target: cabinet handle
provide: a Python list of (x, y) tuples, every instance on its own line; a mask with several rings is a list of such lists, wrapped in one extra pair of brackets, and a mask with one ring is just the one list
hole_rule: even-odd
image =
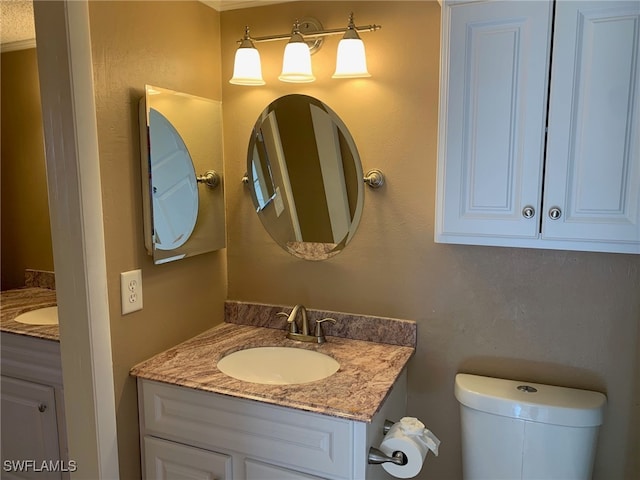
[(527, 219), (533, 218), (535, 214), (535, 208), (529, 205), (523, 208), (522, 213), (523, 217)]
[(47, 410), (47, 405), (43, 403), (42, 403), (38, 405), (38, 408), (39, 412), (43, 413), (44, 412)]
[(561, 209), (558, 207), (551, 207), (548, 214), (550, 219), (554, 220), (558, 220), (561, 217), (562, 213)]

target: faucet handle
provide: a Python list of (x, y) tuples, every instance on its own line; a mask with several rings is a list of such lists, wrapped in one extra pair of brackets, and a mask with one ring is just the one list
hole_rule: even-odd
[(295, 317), (291, 317), (290, 315), (285, 312), (279, 312), (275, 315), (280, 316), (288, 317), (287, 320), (289, 324), (289, 333), (299, 333), (297, 324), (295, 321)]
[(329, 321), (335, 324), (336, 320), (332, 318), (327, 317), (316, 321), (315, 328), (315, 332), (314, 334), (317, 338), (319, 343), (323, 343), (325, 341), (325, 337), (324, 332), (322, 327), (322, 323), (326, 321)]

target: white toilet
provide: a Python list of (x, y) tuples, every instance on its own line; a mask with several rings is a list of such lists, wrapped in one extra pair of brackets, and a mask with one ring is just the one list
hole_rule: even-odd
[(499, 379), (467, 374), (457, 374), (455, 381), (455, 396), (460, 403), (462, 434), (463, 472), (465, 480), (527, 479), (531, 480), (556, 479), (560, 480), (591, 479), (599, 427), (602, 423), (606, 398), (602, 393), (547, 385)]

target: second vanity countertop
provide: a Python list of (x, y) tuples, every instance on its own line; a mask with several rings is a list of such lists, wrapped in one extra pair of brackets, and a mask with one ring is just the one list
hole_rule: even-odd
[(59, 325), (28, 325), (15, 321), (16, 316), (29, 311), (56, 305), (56, 291), (51, 289), (36, 287), (27, 287), (18, 289), (8, 290), (0, 292), (0, 330), (6, 332), (56, 341), (59, 341)]
[[(378, 410), (415, 350), (411, 347), (329, 336), (325, 344), (314, 344), (295, 341), (285, 338), (285, 330), (229, 323), (223, 323), (158, 355), (133, 367), (131, 374), (137, 377), (215, 393), (227, 395), (359, 421), (369, 422)], [(245, 382), (226, 375), (217, 368), (217, 361), (233, 351), (260, 346), (283, 346), (314, 350), (331, 356), (341, 364), (339, 370), (330, 377), (310, 383), (287, 385), (273, 385)]]

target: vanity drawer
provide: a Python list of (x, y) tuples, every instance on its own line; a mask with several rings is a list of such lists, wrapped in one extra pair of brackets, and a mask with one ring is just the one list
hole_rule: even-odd
[(352, 478), (353, 467), (354, 422), (338, 418), (206, 392), (146, 380), (138, 379), (140, 402), (142, 414), (142, 435), (151, 435), (225, 453), (242, 453), (252, 458), (318, 475), (328, 475), (332, 478)]

